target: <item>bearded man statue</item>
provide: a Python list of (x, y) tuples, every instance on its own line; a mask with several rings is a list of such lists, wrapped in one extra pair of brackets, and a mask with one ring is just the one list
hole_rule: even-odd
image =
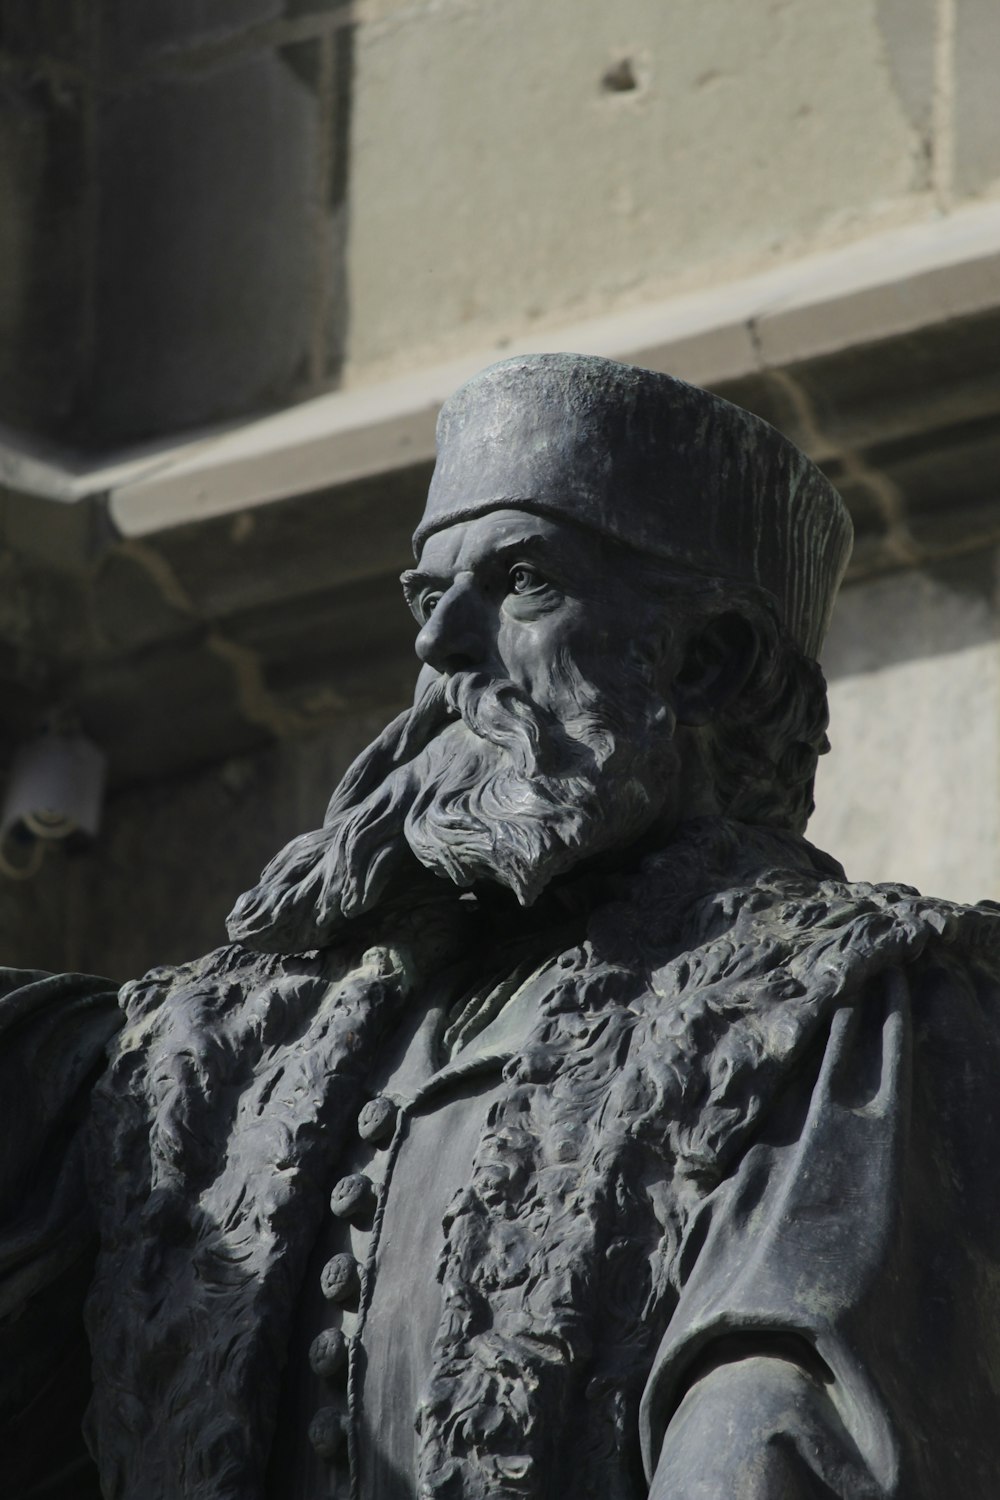
[(441, 412), (438, 461), (403, 591), (418, 624), (415, 702), (359, 758), (334, 794), (325, 823), (282, 850), (231, 915), (229, 945), (188, 966), (155, 970), (114, 998), (98, 980), (5, 972), (1, 1396), (11, 1496), (114, 1500), (545, 1500), (564, 1495), (606, 1500), (993, 1500), (1000, 1468), (1000, 1206), (996, 1144), (1000, 1089), (1000, 923), (995, 909), (958, 907), (906, 888), (855, 884), (803, 838), (828, 717), (818, 654), (851, 541), (846, 509), (821, 472), (762, 420), (669, 377), (589, 357), (554, 355), (504, 361), (462, 388)]

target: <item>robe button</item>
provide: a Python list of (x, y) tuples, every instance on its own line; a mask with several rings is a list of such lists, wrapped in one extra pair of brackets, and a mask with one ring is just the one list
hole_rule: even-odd
[(308, 1431), (309, 1440), (318, 1455), (327, 1460), (331, 1460), (337, 1457), (343, 1447), (346, 1437), (346, 1419), (343, 1413), (331, 1407), (325, 1407), (317, 1411), (310, 1423)]
[(346, 1366), (348, 1353), (347, 1339), (340, 1329), (328, 1329), (320, 1333), (311, 1343), (308, 1355), (310, 1366), (315, 1374), (326, 1381), (336, 1378)]
[(371, 1212), (375, 1203), (375, 1194), (371, 1181), (363, 1174), (354, 1174), (343, 1177), (334, 1187), (330, 1199), (330, 1208), (334, 1216), (341, 1219), (359, 1218)]
[(368, 1143), (377, 1144), (387, 1140), (394, 1131), (398, 1110), (391, 1100), (384, 1096), (379, 1096), (368, 1102), (361, 1110), (358, 1119), (358, 1132), (361, 1138)]
[(322, 1293), (327, 1300), (337, 1303), (347, 1301), (359, 1291), (359, 1271), (358, 1264), (354, 1257), (346, 1253), (334, 1255), (323, 1267), (320, 1278)]

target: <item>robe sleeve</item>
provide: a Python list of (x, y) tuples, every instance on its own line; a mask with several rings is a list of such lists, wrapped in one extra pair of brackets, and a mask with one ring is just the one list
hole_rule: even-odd
[(812, 1066), (786, 1091), (732, 1176), (707, 1198), (691, 1226), (686, 1249), (687, 1277), (642, 1400), (641, 1437), (651, 1495), (704, 1500), (800, 1500), (819, 1495), (846, 1500), (937, 1500), (945, 1494), (980, 1500), (995, 1496), (1000, 1454), (1000, 990), (995, 974), (946, 951), (872, 981), (857, 1002), (837, 1010)]
[(102, 1070), (106, 1045), (121, 1023), (114, 989), (105, 981), (77, 975), (55, 976), (0, 968), (0, 1389), (0, 1423), (5, 1491), (24, 1500), (87, 1499), (94, 1491), (80, 1425), (89, 1390), (89, 1356), (81, 1318), (95, 1247), (84, 1176), (83, 1133), (91, 1085)]

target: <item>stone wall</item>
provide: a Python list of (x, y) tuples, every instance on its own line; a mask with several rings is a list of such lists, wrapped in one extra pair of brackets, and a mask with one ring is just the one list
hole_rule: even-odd
[(528, 327), (551, 326), (688, 287), (712, 284), (868, 231), (874, 224), (930, 213), (1000, 175), (1000, 158), (972, 170), (962, 143), (960, 184), (952, 167), (950, 73), (940, 52), (943, 5), (925, 0), (673, 0), (669, 5), (636, 0), (379, 0), (368, 7), (356, 41), (348, 271), (353, 316), (346, 361), (352, 379), (434, 354), (516, 338)]
[(996, 549), (986, 549), (926, 569), (903, 569), (844, 590), (837, 608), (823, 661), (830, 685), (832, 753), (819, 764), (817, 807), (808, 836), (841, 858), (852, 879), (901, 880), (929, 893), (963, 901), (1000, 900), (1000, 622)]
[(901, 223), (945, 213), (1000, 186), (1000, 135), (994, 127), (1000, 15), (991, 0), (615, 0), (173, 0), (0, 0), (0, 419), (97, 448), (276, 407), (339, 383), (357, 384), (479, 347), (503, 347), (534, 331), (728, 280)]

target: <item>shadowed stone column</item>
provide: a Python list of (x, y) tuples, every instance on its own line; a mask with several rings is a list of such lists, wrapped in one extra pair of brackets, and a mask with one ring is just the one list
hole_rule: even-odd
[(226, 3), (127, 6), (119, 0), (56, 5), (0, 2), (0, 188), (5, 206), (0, 245), (0, 419), (23, 431), (100, 449), (279, 406), (328, 386), (338, 373), (344, 320), (342, 257), (353, 34), (342, 6), (319, 0), (230, 0)]

